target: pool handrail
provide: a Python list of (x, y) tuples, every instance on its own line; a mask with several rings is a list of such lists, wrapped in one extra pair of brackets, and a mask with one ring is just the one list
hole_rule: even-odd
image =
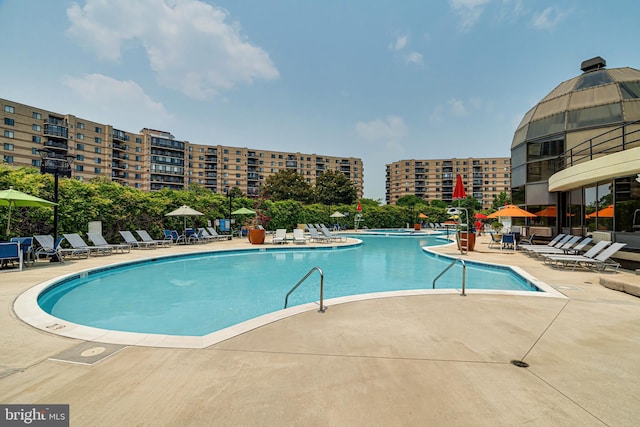
[(462, 280), (462, 287), (461, 296), (466, 296), (465, 290), (466, 278), (466, 264), (464, 260), (460, 258), (457, 258), (452, 261), (441, 273), (436, 276), (432, 283), (432, 289), (435, 289), (435, 285), (437, 280), (446, 272), (452, 267), (459, 261), (462, 265), (463, 267)]
[(291, 290), (287, 293), (285, 298), (284, 309), (286, 309), (288, 304), (288, 298), (291, 293), (311, 275), (314, 271), (318, 271), (320, 275), (320, 308), (317, 312), (324, 313), (326, 310), (323, 303), (324, 285), (324, 276), (323, 271), (319, 267), (315, 266), (295, 285), (293, 286)]

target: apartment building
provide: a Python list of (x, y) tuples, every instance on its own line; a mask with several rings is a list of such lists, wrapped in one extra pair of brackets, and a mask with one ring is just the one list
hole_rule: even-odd
[(354, 183), (358, 197), (363, 197), (364, 173), (362, 160), (358, 158), (264, 150), (230, 146), (197, 144), (175, 138), (170, 132), (146, 128), (137, 133), (125, 131), (109, 125), (88, 120), (68, 114), (62, 114), (0, 98), (0, 146), (3, 164), (40, 167), (42, 150), (48, 150), (51, 158), (72, 158), (72, 175), (75, 179), (86, 180), (99, 176), (108, 178), (125, 186), (130, 186), (146, 191), (154, 191), (166, 188), (178, 190), (187, 188), (192, 184), (197, 184), (217, 193), (222, 193), (225, 189), (236, 187), (250, 197), (256, 197), (269, 176), (286, 169), (293, 169), (304, 176), (309, 184), (314, 185), (318, 176), (330, 169), (342, 172)]
[(500, 157), (496, 158), (470, 158), (462, 159), (452, 158), (448, 159), (402, 160), (386, 165), (386, 203), (395, 204), (398, 199), (407, 195), (416, 195), (428, 202), (432, 200), (441, 200), (447, 203), (451, 203), (457, 175), (461, 175), (468, 196), (473, 196), (481, 202), (483, 208), (491, 208), (494, 197), (503, 192), (510, 194), (510, 182), (511, 170), (509, 157)]

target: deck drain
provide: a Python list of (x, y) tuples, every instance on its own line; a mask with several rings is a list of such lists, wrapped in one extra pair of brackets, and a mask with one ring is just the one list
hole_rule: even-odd
[(529, 367), (529, 364), (523, 361), (519, 360), (511, 360), (510, 363), (515, 366), (523, 368), (525, 368)]

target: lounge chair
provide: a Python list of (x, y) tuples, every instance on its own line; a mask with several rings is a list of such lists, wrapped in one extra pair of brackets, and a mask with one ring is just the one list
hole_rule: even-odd
[(205, 243), (206, 241), (203, 236), (203, 234), (202, 230), (187, 229), (186, 232), (186, 239), (188, 244), (195, 243)]
[(553, 246), (545, 245), (541, 245), (538, 247), (529, 247), (526, 251), (527, 254), (536, 257), (540, 254), (549, 253), (553, 253), (560, 254), (569, 253), (568, 251), (572, 249), (582, 238), (579, 236), (568, 235)]
[(90, 256), (91, 254), (104, 255), (112, 255), (112, 248), (106, 247), (88, 245), (82, 238), (79, 234), (75, 233), (62, 234), (73, 249), (88, 249)]
[(209, 234), (205, 228), (198, 228), (198, 231), (204, 241), (213, 241), (218, 240), (218, 238)]
[(162, 245), (167, 247), (171, 246), (172, 242), (168, 240), (164, 239), (165, 240), (158, 240), (154, 239), (150, 236), (146, 230), (136, 230), (136, 232), (143, 242), (154, 242), (158, 245)]
[(540, 245), (536, 244), (528, 244), (522, 243), (524, 244), (519, 245), (519, 249), (523, 250), (527, 250), (532, 247), (542, 247), (546, 246), (553, 247), (557, 244), (563, 239), (568, 239), (566, 234), (558, 234), (549, 242), (545, 244)]
[(611, 257), (623, 247), (626, 246), (626, 243), (617, 242), (612, 244), (593, 257), (584, 256), (574, 255), (572, 259), (567, 259), (572, 255), (568, 255), (563, 258), (556, 257), (556, 261), (560, 261), (564, 265), (573, 264), (573, 268), (575, 271), (576, 266), (581, 265), (587, 267), (594, 267), (596, 270), (604, 272), (607, 267), (612, 267), (616, 273), (620, 265), (618, 262), (614, 261)]
[(312, 242), (316, 242), (325, 243), (330, 241), (330, 239), (323, 235), (320, 235), (317, 229), (313, 227), (309, 229), (310, 237), (309, 241)]
[(287, 233), (286, 229), (277, 229), (274, 236), (273, 235), (271, 243), (274, 244), (284, 244), (288, 243), (286, 233)]
[(169, 241), (168, 242), (176, 244), (186, 244), (187, 240), (185, 235), (181, 235), (175, 230), (168, 230), (164, 229), (165, 238), (163, 242)]
[(321, 229), (320, 229), (324, 236), (330, 240), (335, 241), (339, 241), (343, 242), (347, 239), (344, 237), (330, 232), (327, 227), (323, 224), (322, 224), (320, 225)]
[(292, 242), (296, 244), (306, 244), (306, 239), (304, 235), (304, 230), (303, 230), (299, 228), (295, 228), (293, 231), (293, 237)]
[(529, 251), (528, 254), (533, 256), (537, 258), (542, 258), (548, 255), (560, 255), (564, 254), (571, 255), (577, 255), (581, 253), (587, 245), (592, 242), (592, 237), (587, 237), (582, 239), (577, 235), (578, 239), (571, 239), (566, 243), (559, 247), (553, 247), (545, 249), (543, 248), (537, 251)]
[(229, 235), (224, 235), (218, 234), (214, 227), (207, 227), (206, 229), (209, 233), (210, 235), (219, 240), (231, 240), (232, 237)]
[(611, 245), (611, 242), (603, 240), (598, 242), (582, 255), (551, 254), (542, 258), (545, 264), (550, 264), (556, 266), (561, 265), (566, 267), (568, 264), (572, 264), (574, 268), (578, 266), (577, 261), (588, 259), (592, 259), (600, 253), (606, 248)]
[(121, 244), (109, 244), (103, 236), (99, 233), (88, 232), (87, 236), (92, 243), (97, 246), (102, 247), (108, 247), (117, 252), (120, 251), (121, 253), (130, 252), (131, 250), (131, 245), (127, 243)]
[(63, 262), (64, 258), (74, 256), (78, 258), (88, 258), (90, 254), (89, 248), (62, 248), (61, 244), (65, 239), (65, 237), (60, 237), (54, 242), (52, 235), (38, 235), (34, 237), (40, 246), (36, 251), (36, 261), (42, 256), (48, 256), (53, 259), (57, 259), (61, 262)]
[(158, 247), (158, 243), (155, 241), (146, 242), (144, 241), (138, 241), (135, 237), (131, 231), (122, 231), (118, 231), (127, 244), (131, 245), (132, 247), (139, 248), (154, 248), (154, 249)]

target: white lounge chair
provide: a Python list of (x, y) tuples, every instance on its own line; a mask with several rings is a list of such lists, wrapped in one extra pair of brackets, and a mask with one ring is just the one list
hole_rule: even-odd
[[(540, 245), (542, 247), (531, 247), (525, 252), (529, 255), (535, 257), (539, 257), (546, 253), (553, 254), (569, 254), (572, 249), (576, 246), (581, 239), (586, 241), (580, 236), (567, 235), (568, 239), (563, 239), (558, 243), (554, 246)], [(586, 238), (589, 239), (587, 243), (591, 242), (591, 238)], [(585, 246), (583, 245), (577, 249), (580, 249)], [(578, 252), (573, 251), (573, 254), (577, 254)]]
[(313, 227), (309, 229), (310, 237), (309, 241), (312, 242), (316, 242), (325, 243), (330, 241), (331, 240), (323, 235), (320, 235), (318, 231), (315, 227)]
[(320, 229), (324, 236), (328, 239), (334, 241), (339, 241), (343, 242), (347, 239), (344, 237), (330, 232), (327, 227), (323, 224), (320, 225)]
[(286, 229), (277, 229), (274, 236), (272, 238), (271, 244), (284, 244), (288, 243), (288, 242), (286, 234), (287, 233)]
[(132, 247), (141, 248), (148, 248), (146, 249), (152, 248), (154, 249), (158, 247), (158, 243), (155, 241), (151, 241), (147, 242), (143, 241), (138, 241), (135, 237), (131, 231), (124, 230), (118, 231), (128, 245), (129, 243)]
[(303, 230), (299, 228), (295, 228), (293, 231), (293, 237), (292, 242), (296, 244), (306, 244), (306, 239), (304, 235), (304, 230)]
[(555, 247), (562, 239), (566, 239), (571, 238), (564, 234), (558, 234), (549, 242), (545, 244), (523, 244), (519, 245), (519, 249), (522, 250), (528, 250), (531, 248), (539, 248), (547, 246), (551, 247)]
[(87, 232), (87, 236), (92, 243), (97, 246), (102, 247), (106, 247), (110, 248), (114, 251), (120, 251), (121, 253), (130, 252), (131, 250), (131, 245), (126, 243), (122, 244), (109, 244), (100, 233)]
[[(597, 260), (601, 260), (602, 255), (606, 256), (602, 262), (607, 260), (616, 252), (626, 244), (619, 243), (613, 244), (609, 241), (599, 241), (590, 249), (582, 255), (550, 255), (544, 258), (544, 262), (556, 266), (562, 266), (566, 267), (571, 265), (573, 270), (578, 266), (588, 264), (598, 264)], [(612, 246), (615, 249), (611, 250)]]

